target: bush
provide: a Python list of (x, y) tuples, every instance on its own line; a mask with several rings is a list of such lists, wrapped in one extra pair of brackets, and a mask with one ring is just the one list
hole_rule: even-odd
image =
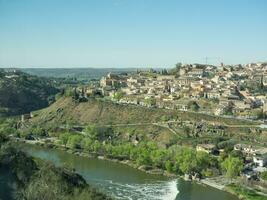
[(260, 176), (262, 180), (263, 179), (265, 181), (267, 181), (267, 171), (263, 172), (262, 172)]
[(169, 174), (170, 172), (171, 174), (173, 166), (171, 162), (168, 160), (167, 160), (165, 164), (165, 168)]
[(239, 175), (241, 171), (243, 168), (243, 161), (236, 157), (227, 156), (229, 157), (227, 158), (221, 163), (222, 167), (226, 174), (229, 178), (233, 178)]
[(83, 138), (81, 135), (70, 135), (68, 139), (67, 145), (68, 144), (71, 148), (75, 149), (77, 149), (81, 148), (81, 142)]

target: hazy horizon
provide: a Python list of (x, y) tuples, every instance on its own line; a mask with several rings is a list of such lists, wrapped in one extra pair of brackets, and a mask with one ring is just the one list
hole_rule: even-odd
[(42, 1), (26, 0), (22, 1), (18, 0), (0, 0), (0, 67), (9, 68), (145, 68), (171, 68), (178, 62), (187, 63), (205, 63), (208, 56), (208, 63), (217, 65), (221, 62), (228, 64), (243, 64), (253, 62), (267, 62), (267, 39), (266, 35), (267, 29), (267, 0), (235, 0), (215, 1), (209, 0), (197, 1), (169, 0), (165, 1), (139, 0), (134, 1), (122, 0), (74, 1), (52, 0)]

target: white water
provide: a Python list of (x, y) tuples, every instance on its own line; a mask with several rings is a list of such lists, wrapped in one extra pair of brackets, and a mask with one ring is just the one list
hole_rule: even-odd
[(161, 181), (153, 183), (143, 184), (123, 184), (114, 182), (110, 180), (105, 180), (103, 183), (103, 180), (99, 180), (98, 184), (103, 187), (104, 184), (105, 191), (108, 187), (108, 192), (117, 199), (140, 200), (138, 199), (147, 200), (175, 200), (177, 195), (179, 192), (177, 188), (177, 181), (175, 180), (167, 182), (165, 181)]

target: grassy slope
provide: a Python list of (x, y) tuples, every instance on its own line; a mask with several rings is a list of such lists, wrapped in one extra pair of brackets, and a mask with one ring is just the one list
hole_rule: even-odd
[[(170, 119), (180, 119), (184, 121), (198, 122), (204, 120), (213, 123), (233, 124), (238, 125), (245, 123), (241, 120), (221, 118), (202, 114), (191, 113), (171, 110), (151, 108), (142, 107), (131, 105), (119, 105), (111, 102), (91, 99), (87, 102), (81, 103), (74, 103), (71, 98), (63, 97), (49, 107), (41, 110), (35, 113), (37, 115), (30, 121), (33, 123), (48, 128), (58, 126), (65, 124), (81, 125), (92, 124), (104, 125), (117, 124), (124, 124), (145, 123), (158, 122), (162, 121), (162, 116), (166, 116)], [(137, 134), (143, 138), (151, 139), (162, 142), (166, 144), (176, 137), (169, 129), (163, 127), (152, 125), (140, 125), (138, 126), (130, 126), (114, 127), (115, 132), (122, 133), (122, 135)], [(235, 133), (242, 133), (247, 134), (245, 130), (235, 128), (230, 132)], [(178, 131), (180, 136), (183, 133)]]
[(229, 124), (239, 125), (252, 122), (245, 122), (240, 120), (223, 118), (201, 114), (169, 110), (162, 109), (150, 108), (127, 105), (120, 105), (110, 102), (91, 99), (87, 102), (83, 103), (76, 103), (71, 100), (71, 98), (61, 98), (56, 102), (49, 107), (35, 113), (38, 115), (32, 120), (39, 123), (49, 123), (47, 124), (55, 123), (60, 124), (68, 122), (72, 122), (76, 124), (85, 124), (89, 123), (106, 124), (111, 124), (138, 123), (157, 122), (161, 121), (163, 115), (168, 116), (174, 118), (179, 118), (183, 120), (196, 121), (204, 120), (209, 122)]

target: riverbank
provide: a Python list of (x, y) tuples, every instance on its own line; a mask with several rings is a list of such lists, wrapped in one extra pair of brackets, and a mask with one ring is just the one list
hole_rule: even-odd
[[(80, 151), (78, 150), (74, 150), (66, 146), (58, 144), (55, 143), (55, 139), (54, 141), (53, 139), (54, 143), (49, 143), (46, 142), (41, 140), (37, 141), (29, 140), (18, 139), (15, 141), (35, 145), (41, 146), (47, 148), (52, 148), (61, 150), (71, 154), (83, 157), (92, 158), (96, 158), (101, 160), (105, 160), (126, 165), (130, 167), (144, 172), (148, 174), (158, 175), (162, 175), (168, 177), (183, 179), (183, 180), (188, 181), (185, 177), (186, 176), (181, 176), (174, 174), (169, 173), (165, 170), (144, 166), (139, 166), (139, 167), (131, 161), (129, 160), (125, 160), (111, 159), (105, 156), (87, 152)], [(227, 185), (223, 184), (218, 181), (214, 182), (214, 180), (212, 179), (200, 179), (199, 181), (195, 180), (193, 182), (201, 185), (205, 185), (222, 191), (228, 192), (230, 191), (225, 190), (226, 186)], [(222, 180), (221, 177), (217, 180)], [(237, 194), (234, 195), (237, 196)]]
[[(85, 152), (81, 150), (69, 148), (68, 146), (62, 145), (58, 143), (56, 138), (43, 139), (37, 140), (26, 140), (18, 138), (13, 138), (15, 141), (43, 147), (45, 148), (56, 149), (66, 152), (70, 154), (76, 155), (80, 157), (95, 158), (99, 160), (105, 160), (110, 161), (115, 163), (119, 163), (144, 172), (148, 174), (155, 175), (160, 175), (168, 177), (183, 179), (183, 180), (188, 181), (185, 176), (179, 176), (175, 174), (168, 173), (167, 171), (161, 169), (145, 166), (139, 166), (133, 162), (129, 160), (121, 160), (112, 158), (108, 158), (107, 156), (94, 153)], [(227, 192), (239, 197), (241, 199), (246, 199), (250, 200), (249, 198), (245, 198), (239, 190), (237, 191), (230, 190), (228, 186), (232, 184), (237, 184), (238, 186), (238, 181), (228, 179), (222, 176), (218, 176), (220, 177), (207, 178), (198, 180), (193, 180), (193, 182), (202, 185), (208, 186), (212, 188), (218, 189), (218, 190)], [(258, 196), (258, 192), (256, 191), (256, 192)], [(264, 200), (264, 196), (263, 199), (259, 200)]]
[(247, 187), (236, 184), (230, 184), (225, 188), (225, 192), (226, 191), (232, 194), (237, 196), (239, 199), (244, 200), (267, 200), (267, 196), (266, 194), (252, 189)]
[(169, 178), (165, 176), (149, 174), (129, 166), (104, 159), (92, 158), (86, 158), (82, 156), (78, 156), (56, 148), (48, 148), (37, 145), (33, 145), (21, 143), (22, 144), (17, 143), (17, 145), (22, 151), (35, 158), (48, 161), (59, 167), (66, 167), (71, 169), (82, 176), (86, 180), (88, 184), (100, 189), (104, 194), (108, 194), (116, 199), (130, 199), (137, 200), (141, 199), (148, 200), (212, 200), (239, 200), (236, 196), (224, 191), (218, 190), (212, 187), (207, 186), (203, 184), (199, 184), (189, 181), (185, 181), (180, 178)]
[[(102, 160), (106, 160), (126, 165), (130, 167), (134, 168), (149, 174), (160, 175), (167, 176), (165, 177), (180, 178), (184, 178), (173, 173), (169, 173), (165, 170), (160, 169), (158, 168), (154, 168), (147, 166), (139, 166), (133, 163), (132, 161), (128, 160), (122, 160), (111, 158), (106, 157), (105, 155), (101, 155), (96, 153), (91, 153), (78, 150), (79, 149), (73, 150), (73, 149), (63, 145), (57, 144), (55, 142), (51, 143), (48, 143), (43, 140), (28, 140), (17, 138), (16, 137), (15, 141), (34, 145), (38, 145), (43, 147), (50, 148), (58, 149), (74, 155), (90, 158), (96, 158)], [(56, 141), (53, 138), (52, 141)]]

